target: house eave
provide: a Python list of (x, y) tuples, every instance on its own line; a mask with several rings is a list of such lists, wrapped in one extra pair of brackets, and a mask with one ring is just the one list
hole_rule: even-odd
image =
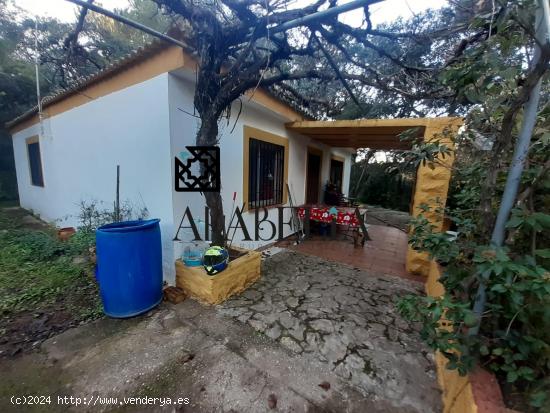
[[(181, 48), (158, 41), (154, 41), (97, 73), (79, 80), (68, 88), (43, 99), (42, 104), (43, 117), (50, 117), (85, 103), (89, 100), (77, 99), (78, 95), (87, 96), (91, 100), (95, 99), (122, 88), (127, 87), (145, 80), (159, 73), (168, 73), (178, 69), (194, 70), (197, 65), (196, 59), (184, 52)], [(273, 111), (281, 114), (291, 121), (298, 121), (311, 118), (295, 107), (265, 89), (259, 89), (252, 93), (247, 94), (255, 101)], [(118, 76), (122, 76), (126, 72), (130, 72), (138, 65), (154, 60), (155, 56), (164, 53), (167, 57), (152, 63), (157, 66), (144, 75), (134, 76), (133, 82), (129, 80), (105, 87), (105, 91), (97, 93), (90, 97), (88, 92), (91, 88), (98, 87)], [(39, 122), (38, 107), (34, 107), (5, 124), (12, 135)], [(71, 98), (76, 101), (73, 103), (67, 103)]]

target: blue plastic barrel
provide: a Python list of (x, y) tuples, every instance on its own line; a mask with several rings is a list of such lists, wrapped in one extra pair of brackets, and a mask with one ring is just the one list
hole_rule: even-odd
[(156, 306), (162, 299), (162, 252), (159, 219), (120, 222), (104, 225), (96, 230), (97, 277), (105, 313), (109, 316), (117, 318), (131, 317), (147, 311)]

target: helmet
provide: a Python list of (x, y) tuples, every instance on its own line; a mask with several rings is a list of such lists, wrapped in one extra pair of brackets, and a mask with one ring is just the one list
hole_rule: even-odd
[(206, 250), (203, 256), (203, 265), (208, 275), (214, 275), (222, 271), (227, 267), (229, 260), (229, 255), (226, 249), (218, 246), (212, 246)]

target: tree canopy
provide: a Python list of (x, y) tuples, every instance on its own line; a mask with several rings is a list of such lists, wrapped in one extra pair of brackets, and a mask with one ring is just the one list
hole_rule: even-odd
[[(17, 194), (11, 140), (4, 124), (37, 104), (34, 62), (36, 55), (35, 38), (38, 43), (41, 93), (43, 97), (68, 87), (73, 81), (97, 72), (139, 47), (153, 41), (150, 36), (134, 30), (103, 16), (91, 13), (86, 17), (76, 42), (70, 37), (76, 32), (73, 24), (61, 22), (57, 19), (40, 17), (36, 20), (18, 7), (13, 0), (0, 0), (0, 200), (17, 198)], [(162, 31), (168, 29), (172, 23), (168, 17), (161, 14), (155, 4), (148, 0), (131, 0), (128, 8), (116, 11), (120, 14)]]

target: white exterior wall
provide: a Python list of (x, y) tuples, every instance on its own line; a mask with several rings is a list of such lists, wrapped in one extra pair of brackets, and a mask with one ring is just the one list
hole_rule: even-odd
[[(224, 119), (219, 125), (220, 133), (222, 196), (227, 223), (233, 203), (233, 192), (237, 193), (235, 205), (241, 207), (243, 203), (243, 126), (250, 126), (289, 139), (289, 164), (288, 179), (294, 204), (299, 205), (305, 203), (305, 192), (307, 145), (314, 146), (324, 151), (321, 175), (323, 186), (328, 181), (331, 153), (345, 158), (343, 183), (347, 195), (351, 165), (350, 153), (346, 150), (337, 150), (318, 143), (311, 142), (310, 138), (288, 131), (285, 127), (286, 119), (253, 102), (244, 96), (242, 112), (238, 117), (240, 103), (234, 103), (229, 125)], [(194, 86), (192, 81), (172, 74), (169, 78), (170, 120), (172, 158), (184, 150), (186, 145), (194, 145), (196, 133), (199, 126), (199, 120), (193, 116), (193, 100)], [(173, 191), (174, 221), (176, 230), (188, 205), (195, 220), (204, 220), (205, 199), (200, 193), (180, 193)], [(234, 239), (235, 245), (253, 249), (277, 240), (265, 241), (242, 242), (243, 235), (239, 230)], [(255, 217), (253, 212), (248, 212), (243, 215), (251, 237), (254, 238)], [(278, 210), (272, 207), (269, 211), (269, 219), (277, 225), (278, 219)], [(180, 256), (187, 242), (175, 243), (175, 257)], [(261, 229), (260, 236), (266, 238), (270, 236), (271, 229), (269, 223)], [(186, 233), (181, 232), (178, 236), (183, 242), (193, 238), (191, 230)], [(284, 225), (284, 237), (291, 234), (290, 226)], [(291, 214), (291, 210), (285, 210), (284, 221), (289, 221)], [(186, 219), (183, 225), (190, 225)]]
[(44, 181), (44, 187), (33, 186), (30, 182), (26, 138), (39, 134), (40, 127), (36, 125), (14, 134), (13, 141), (17, 177), (21, 206), (32, 211), (48, 222), (54, 222), (59, 226), (78, 226), (79, 202), (95, 200), (104, 202), (102, 207), (112, 209), (116, 188), (116, 164), (121, 166), (120, 189), (121, 202), (128, 200), (138, 210), (147, 206), (150, 218), (160, 218), (161, 231), (163, 239), (163, 255), (165, 278), (173, 279), (173, 253), (172, 244), (173, 220), (171, 197), (171, 171), (168, 108), (168, 74), (163, 74), (147, 81), (110, 94), (45, 120), (43, 124), (45, 133), (39, 139)]
[[(177, 193), (174, 187), (174, 157), (188, 145), (194, 145), (199, 120), (192, 116), (194, 85), (192, 81), (172, 74), (162, 74), (152, 79), (105, 96), (45, 120), (40, 141), (40, 149), (45, 187), (32, 186), (30, 181), (26, 139), (39, 134), (41, 128), (37, 125), (13, 134), (13, 143), (21, 206), (32, 211), (43, 219), (59, 226), (78, 226), (79, 201), (101, 201), (103, 208), (112, 208), (116, 186), (116, 165), (121, 165), (121, 185), (120, 200), (132, 203), (136, 210), (147, 207), (150, 218), (161, 218), (164, 276), (169, 283), (174, 282), (174, 259), (180, 257), (185, 243), (172, 241), (186, 207), (189, 206), (195, 220), (204, 219), (205, 198), (199, 193)], [(313, 142), (307, 137), (287, 131), (284, 125), (289, 120), (243, 97), (243, 109), (234, 127), (240, 105), (235, 102), (229, 124), (220, 122), (222, 193), (225, 213), (230, 216), (233, 192), (237, 193), (236, 206), (243, 206), (243, 126), (251, 126), (289, 139), (289, 184), (294, 205), (305, 203), (306, 158), (308, 144), (323, 150), (321, 177), (323, 186), (328, 181), (331, 153), (345, 158), (343, 184), (345, 194), (348, 190), (351, 165), (350, 153)], [(240, 230), (235, 236), (235, 245), (253, 249), (274, 241), (243, 242)], [(243, 214), (251, 237), (254, 238), (254, 212)], [(269, 209), (269, 219), (277, 225), (278, 209)], [(270, 237), (270, 225), (264, 225), (259, 233), (263, 237)], [(178, 235), (180, 239), (189, 241), (193, 236), (189, 230)], [(291, 228), (285, 224), (283, 236), (290, 236)], [(285, 210), (284, 221), (289, 221), (291, 210)]]

